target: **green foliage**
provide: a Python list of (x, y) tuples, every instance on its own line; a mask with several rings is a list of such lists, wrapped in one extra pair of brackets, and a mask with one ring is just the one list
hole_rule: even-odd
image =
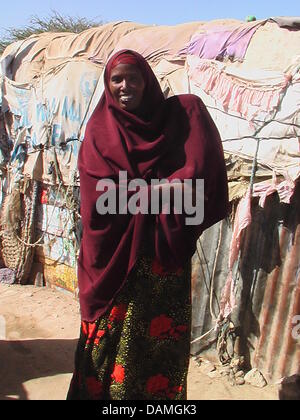
[(12, 28), (6, 29), (7, 36), (0, 38), (0, 55), (8, 45), (16, 41), (25, 39), (34, 34), (37, 34), (45, 32), (66, 32), (79, 33), (92, 27), (96, 27), (102, 25), (104, 21), (98, 21), (92, 20), (82, 17), (63, 16), (55, 10), (52, 10), (51, 15), (45, 18), (41, 18), (36, 15), (32, 16), (29, 21), (29, 25), (27, 25), (22, 28)]

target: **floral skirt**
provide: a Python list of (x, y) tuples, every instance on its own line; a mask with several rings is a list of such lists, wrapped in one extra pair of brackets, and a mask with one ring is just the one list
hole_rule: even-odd
[(182, 270), (176, 273), (164, 273), (158, 265), (149, 257), (141, 257), (115, 301), (109, 312), (92, 323), (82, 321), (79, 340), (75, 356), (75, 368), (67, 398), (74, 400), (186, 400), (186, 386), (190, 352), (191, 305), (190, 290), (191, 270), (190, 263)]

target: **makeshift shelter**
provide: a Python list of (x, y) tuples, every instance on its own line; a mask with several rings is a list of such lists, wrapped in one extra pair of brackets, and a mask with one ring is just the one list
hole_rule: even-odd
[(232, 211), (230, 220), (225, 220), (209, 229), (199, 238), (197, 251), (193, 259), (193, 313), (192, 352), (226, 363), (233, 362), (259, 368), (270, 382), (300, 372), (299, 336), (296, 323), (300, 313), (299, 254), (299, 218), (300, 58), (299, 18), (271, 18), (266, 20), (247, 22), (228, 20), (189, 23), (173, 26), (150, 26), (127, 22), (111, 23), (76, 34), (68, 33), (46, 33), (32, 36), (7, 47), (1, 59), (1, 80), (0, 157), (1, 183), (0, 200), (2, 205), (1, 228), (1, 250), (3, 267), (0, 271), (0, 281), (26, 283), (46, 284), (76, 293), (76, 258), (80, 245), (79, 183), (77, 169), (77, 158), (86, 123), (103, 91), (103, 71), (106, 61), (114, 52), (124, 48), (135, 49), (146, 58), (154, 71), (166, 96), (183, 93), (193, 93), (202, 98), (220, 131), (227, 167)]

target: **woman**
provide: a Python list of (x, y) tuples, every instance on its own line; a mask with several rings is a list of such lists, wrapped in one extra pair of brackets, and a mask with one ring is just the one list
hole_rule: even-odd
[[(186, 383), (189, 360), (189, 350), (191, 319), (191, 300), (190, 291), (191, 269), (190, 260), (196, 248), (196, 241), (202, 231), (225, 217), (228, 209), (227, 179), (221, 142), (216, 128), (201, 100), (193, 95), (180, 95), (165, 99), (155, 76), (145, 59), (134, 51), (122, 50), (111, 57), (104, 72), (105, 91), (87, 125), (85, 137), (80, 150), (78, 165), (80, 175), (81, 209), (83, 232), (78, 268), (79, 293), (82, 321), (80, 336), (75, 358), (75, 369), (67, 399), (102, 399), (107, 400), (186, 399)], [(153, 191), (169, 189), (169, 181), (176, 180), (174, 189), (183, 193), (189, 187), (182, 183), (186, 179), (193, 180), (204, 179), (205, 194), (204, 219), (201, 224), (186, 224), (186, 214), (174, 210), (175, 191), (170, 210), (151, 214), (151, 199)], [(137, 179), (142, 181), (139, 198), (148, 204), (139, 212), (131, 212), (123, 206), (130, 202), (136, 192), (129, 189), (129, 183)], [(109, 191), (117, 193), (117, 204), (113, 198), (106, 214), (101, 214), (99, 200), (108, 190), (101, 185), (102, 180), (110, 180), (114, 187)], [(151, 184), (152, 179), (165, 180), (162, 186)]]

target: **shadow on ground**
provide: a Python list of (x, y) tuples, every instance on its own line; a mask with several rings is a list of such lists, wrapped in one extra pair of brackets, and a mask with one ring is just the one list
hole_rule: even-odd
[[(49, 377), (66, 373), (71, 374), (74, 367), (74, 356), (77, 343), (77, 339), (33, 339), (28, 340), (0, 340), (0, 400), (29, 400), (28, 390), (24, 386), (25, 382), (35, 379)], [(38, 380), (36, 385), (38, 387)]]

